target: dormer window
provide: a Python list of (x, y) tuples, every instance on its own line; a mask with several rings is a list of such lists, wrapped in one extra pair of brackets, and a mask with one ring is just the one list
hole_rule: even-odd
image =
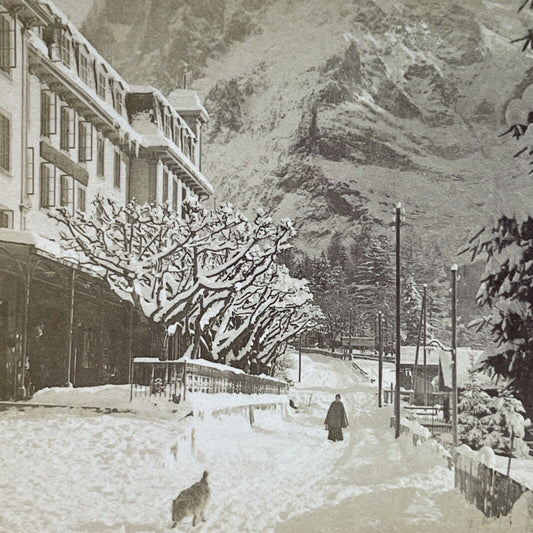
[(175, 122), (174, 133), (174, 137), (173, 139), (175, 144), (181, 149), (181, 128), (178, 121)]
[(60, 58), (62, 63), (69, 68), (71, 67), (72, 55), (72, 42), (69, 36), (66, 31), (62, 31), (59, 38), (60, 52)]
[(80, 50), (79, 55), (79, 75), (82, 80), (87, 84), (89, 84), (89, 66), (88, 57), (86, 53), (82, 50)]
[(105, 73), (103, 72), (98, 72), (97, 77), (97, 83), (96, 90), (97, 94), (101, 99), (105, 101), (106, 99), (106, 93), (107, 77)]
[(117, 112), (121, 115), (122, 115), (123, 109), (123, 95), (120, 89), (115, 90), (115, 98), (114, 107)]
[(170, 114), (166, 113), (165, 112), (164, 119), (164, 134), (167, 138), (172, 139), (172, 118)]

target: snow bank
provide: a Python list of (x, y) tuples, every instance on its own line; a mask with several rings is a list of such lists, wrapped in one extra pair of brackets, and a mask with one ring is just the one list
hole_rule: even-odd
[(211, 394), (195, 392), (187, 392), (186, 401), (177, 404), (162, 396), (134, 397), (130, 403), (130, 385), (105, 385), (104, 386), (73, 388), (62, 387), (48, 388), (38, 391), (28, 403), (50, 406), (110, 409), (115, 409), (119, 411), (160, 416), (172, 415), (178, 418), (183, 417), (192, 412), (196, 414), (203, 414), (213, 411), (253, 405), (288, 405), (288, 399), (287, 395), (265, 394), (237, 394), (223, 393)]

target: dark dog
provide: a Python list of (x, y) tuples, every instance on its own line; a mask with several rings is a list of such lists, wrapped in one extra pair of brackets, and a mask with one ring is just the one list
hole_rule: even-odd
[(172, 503), (172, 528), (186, 516), (193, 513), (193, 520), (192, 525), (195, 526), (200, 517), (205, 522), (204, 511), (209, 498), (210, 492), (207, 480), (208, 472), (204, 471), (201, 480), (190, 487), (182, 491)]

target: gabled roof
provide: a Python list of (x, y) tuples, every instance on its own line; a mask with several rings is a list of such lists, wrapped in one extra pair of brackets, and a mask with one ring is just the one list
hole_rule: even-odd
[[(457, 386), (460, 388), (464, 387), (470, 380), (470, 371), (476, 371), (476, 376), (479, 383), (483, 387), (494, 384), (493, 380), (487, 374), (479, 372), (479, 362), (484, 356), (484, 351), (465, 347), (457, 348)], [(443, 382), (445, 387), (452, 388), (452, 363), (451, 352), (447, 351), (441, 350), (440, 359)]]
[[(410, 365), (414, 366), (416, 358), (416, 346), (401, 346), (400, 355), (401, 353), (400, 361), (401, 365)], [(426, 364), (435, 366), (439, 366), (439, 358), (442, 351), (440, 348), (432, 346), (426, 346)], [(422, 366), (424, 358), (424, 351), (423, 346), (420, 345), (418, 355), (418, 365)]]

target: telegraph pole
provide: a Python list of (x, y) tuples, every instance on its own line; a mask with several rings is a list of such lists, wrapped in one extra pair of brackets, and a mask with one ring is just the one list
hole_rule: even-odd
[(423, 358), (424, 370), (423, 374), (424, 378), (423, 387), (424, 405), (428, 406), (427, 389), (427, 352), (426, 348), (427, 338), (427, 286), (428, 285), (424, 284), (423, 289)]
[(349, 354), (349, 358), (351, 361), (352, 349), (352, 309), (350, 306), (349, 311), (349, 348), (348, 346)]
[(378, 324), (378, 352), (379, 356), (378, 369), (378, 407), (382, 407), (382, 400), (383, 378), (383, 343), (382, 320), (382, 312), (380, 311), (377, 318)]
[(457, 378), (457, 312), (456, 308), (457, 294), (457, 273), (458, 267), (455, 263), (451, 268), (452, 278), (452, 347), (452, 429), (453, 445), (458, 446), (458, 433), (457, 429), (458, 417), (458, 401)]
[(401, 296), (400, 281), (400, 270), (401, 266), (400, 259), (400, 236), (401, 214), (401, 203), (398, 203), (395, 209), (396, 252), (396, 356), (395, 381), (396, 379), (395, 390), (394, 408), (395, 418), (395, 438), (400, 437), (400, 375), (401, 371), (400, 340), (400, 302)]
[(298, 377), (298, 382), (301, 382), (302, 359), (302, 352), (301, 339), (301, 335), (300, 333), (298, 347), (299, 358)]

